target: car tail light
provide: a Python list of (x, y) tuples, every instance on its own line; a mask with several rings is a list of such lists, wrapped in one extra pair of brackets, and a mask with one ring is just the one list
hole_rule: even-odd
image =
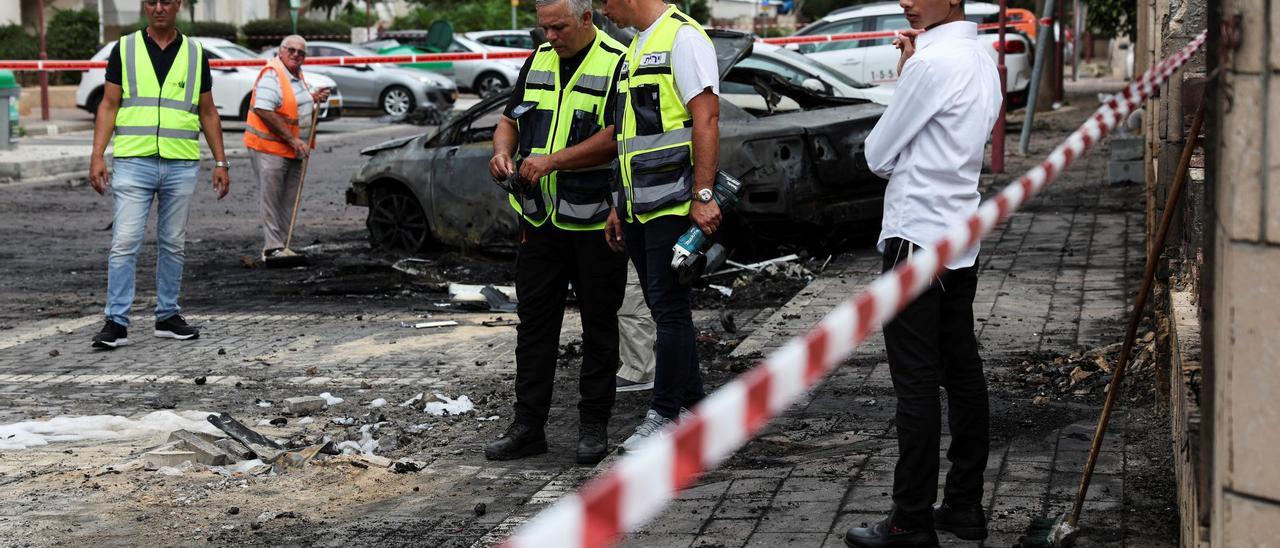
[[(1006, 47), (1005, 54), (1016, 54), (1025, 53), (1027, 49), (1024, 41), (1019, 40), (1009, 41), (1005, 41)], [(993, 42), (993, 48), (998, 51), (1002, 48), (1000, 42)]]

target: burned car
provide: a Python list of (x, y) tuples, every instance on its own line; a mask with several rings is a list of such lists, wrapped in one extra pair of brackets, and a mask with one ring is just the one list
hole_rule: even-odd
[[(727, 220), (725, 233), (731, 247), (737, 244), (779, 243), (787, 240), (817, 242), (857, 222), (879, 219), (886, 182), (869, 171), (863, 153), (863, 142), (885, 108), (868, 100), (838, 96), (819, 81), (800, 83), (758, 65), (738, 64), (751, 53), (752, 36), (737, 31), (709, 30), (716, 47), (722, 80), (720, 122), (720, 169), (744, 182), (743, 200)], [(394, 140), (362, 150), (369, 158), (357, 172), (347, 193), (347, 203), (368, 207), (367, 227), (372, 245), (383, 249), (412, 252), (432, 243), (467, 249), (509, 250), (516, 246), (519, 228), (518, 216), (508, 205), (507, 194), (488, 176), (493, 134), (510, 92), (489, 97), (449, 121), (433, 134)]]

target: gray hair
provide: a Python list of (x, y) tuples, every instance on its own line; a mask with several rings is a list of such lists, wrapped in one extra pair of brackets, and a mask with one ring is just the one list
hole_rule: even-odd
[(302, 36), (294, 34), (286, 36), (282, 39), (280, 43), (280, 47), (284, 47), (288, 42), (293, 41), (297, 41), (301, 43), (302, 47), (306, 47), (307, 42)]
[(562, 1), (567, 2), (571, 14), (576, 17), (585, 12), (590, 12), (592, 9), (592, 0), (535, 0), (535, 8), (541, 8), (557, 4)]

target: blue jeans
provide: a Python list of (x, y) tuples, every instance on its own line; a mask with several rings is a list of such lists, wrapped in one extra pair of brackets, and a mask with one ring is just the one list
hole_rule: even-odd
[(157, 285), (156, 320), (162, 320), (179, 313), (178, 299), (185, 256), (185, 240), (190, 200), (196, 185), (200, 162), (192, 160), (168, 160), (155, 157), (138, 158), (118, 158), (113, 161), (113, 173), (110, 186), (113, 198), (113, 236), (108, 262), (108, 284), (105, 314), (107, 319), (125, 326), (129, 325), (129, 315), (135, 292), (136, 257), (145, 235), (147, 222), (153, 197), (157, 198), (157, 229), (158, 248), (156, 269)]

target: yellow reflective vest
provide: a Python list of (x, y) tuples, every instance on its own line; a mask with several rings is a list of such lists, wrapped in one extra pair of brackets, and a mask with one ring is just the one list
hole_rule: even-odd
[(116, 115), (113, 157), (136, 157), (159, 156), (166, 159), (196, 160), (200, 158), (199, 140), (200, 126), (198, 109), (203, 51), (199, 43), (179, 34), (181, 44), (176, 58), (163, 83), (159, 82), (149, 57), (141, 30), (121, 38), (118, 50), (122, 71), (122, 102)]
[[(519, 136), (518, 153), (523, 158), (548, 155), (580, 143), (614, 122), (605, 118), (609, 88), (624, 51), (623, 45), (596, 28), (596, 37), (576, 71), (562, 86), (560, 80), (560, 58), (549, 44), (541, 45), (535, 53), (526, 77), (522, 100), (515, 116)], [(510, 205), (534, 226), (540, 226), (549, 219), (558, 228), (569, 230), (601, 230), (614, 202), (611, 163), (578, 170), (557, 170), (540, 179), (536, 190), (519, 199), (509, 196)]]
[(617, 136), (620, 178), (627, 207), (621, 212), (626, 220), (643, 222), (666, 215), (688, 215), (693, 188), (692, 119), (677, 90), (674, 77), (672, 51), (678, 29), (686, 25), (696, 29), (705, 39), (710, 40), (700, 25), (671, 5), (662, 16), (641, 50), (637, 46), (638, 36), (634, 38), (627, 52), (618, 85), (617, 108), (620, 117)]

